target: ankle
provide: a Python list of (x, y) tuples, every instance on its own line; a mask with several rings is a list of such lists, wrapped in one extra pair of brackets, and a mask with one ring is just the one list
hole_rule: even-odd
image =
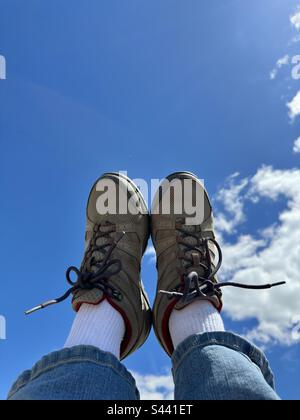
[(169, 322), (169, 328), (174, 347), (175, 349), (184, 341), (191, 336), (197, 334), (201, 334), (206, 332), (223, 331), (225, 330), (223, 321), (221, 315), (213, 305), (208, 301), (196, 301), (181, 310), (173, 310)]

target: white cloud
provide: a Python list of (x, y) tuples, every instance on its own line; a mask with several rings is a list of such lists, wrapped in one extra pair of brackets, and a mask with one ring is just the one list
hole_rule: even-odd
[(293, 150), (294, 152), (294, 153), (298, 154), (296, 153), (300, 153), (300, 137), (295, 141)]
[[(258, 326), (247, 333), (249, 338), (264, 344), (278, 342), (282, 344), (290, 345), (295, 343), (292, 333), (295, 316), (300, 314), (299, 294), (300, 290), (300, 170), (276, 170), (271, 167), (262, 167), (247, 183), (240, 193), (245, 197), (237, 197), (241, 201), (251, 200), (254, 204), (263, 199), (269, 199), (275, 202), (282, 196), (286, 202), (286, 209), (279, 214), (278, 218), (255, 235), (251, 234), (238, 234), (236, 239), (232, 242), (221, 239), (224, 255), (224, 265), (221, 277), (237, 282), (259, 284), (286, 281), (288, 285), (265, 291), (245, 291), (240, 289), (228, 288), (224, 289), (224, 310), (234, 320), (240, 321), (253, 318), (257, 320)], [(233, 196), (236, 202), (236, 188), (241, 184), (236, 177), (234, 184), (229, 184), (226, 196)], [(242, 220), (239, 207), (238, 206), (236, 220)], [(225, 225), (220, 230), (228, 233)], [(256, 217), (260, 217), (258, 211)], [(227, 208), (228, 203), (224, 203)], [(228, 224), (232, 223), (229, 219)]]
[(243, 222), (245, 218), (244, 210), (244, 201), (242, 193), (246, 186), (247, 186), (248, 180), (244, 179), (238, 182), (235, 181), (239, 177), (239, 173), (235, 173), (229, 178), (225, 187), (221, 189), (216, 198), (218, 202), (219, 201), (223, 203), (224, 211), (219, 213), (217, 217), (217, 223), (218, 229), (223, 231), (227, 233), (233, 233), (238, 225)]
[(142, 375), (135, 372), (131, 372), (135, 379), (139, 390), (141, 395), (141, 400), (174, 400), (174, 384), (173, 379), (171, 374), (167, 375)]
[(300, 115), (300, 90), (292, 100), (291, 102), (287, 103), (287, 106), (289, 110), (289, 114), (291, 119), (293, 120), (298, 116)]
[(300, 12), (299, 7), (297, 11), (294, 15), (293, 14), (290, 18), (290, 21), (292, 25), (293, 25), (296, 30), (300, 30)]
[(284, 56), (277, 61), (277, 67), (280, 68), (285, 65), (288, 65), (289, 63), (289, 55), (286, 55)]
[(278, 71), (284, 66), (289, 64), (290, 59), (289, 55), (285, 55), (277, 61), (276, 65), (272, 71), (270, 73), (270, 79), (273, 80), (277, 77)]

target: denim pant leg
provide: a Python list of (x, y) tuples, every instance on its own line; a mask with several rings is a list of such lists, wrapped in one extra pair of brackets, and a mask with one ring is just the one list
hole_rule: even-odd
[(274, 378), (265, 355), (256, 347), (244, 339), (234, 334), (225, 332), (213, 332), (188, 337), (176, 350), (173, 356), (173, 374), (175, 382), (175, 399), (180, 400), (279, 400), (278, 396), (275, 392)]
[(9, 400), (139, 400), (139, 393), (136, 387), (134, 378), (118, 360), (115, 356), (109, 353), (105, 353), (94, 347), (88, 346), (79, 346), (68, 349), (65, 349), (51, 354), (45, 357), (34, 366), (32, 370), (24, 372), (13, 386), (8, 397)]

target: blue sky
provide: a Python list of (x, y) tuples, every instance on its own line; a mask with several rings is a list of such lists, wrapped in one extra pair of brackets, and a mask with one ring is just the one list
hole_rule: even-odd
[[(26, 319), (23, 314), (25, 309), (65, 291), (64, 271), (70, 265), (79, 264), (82, 258), (87, 194), (93, 181), (105, 171), (126, 170), (131, 178), (161, 178), (177, 170), (191, 170), (203, 178), (216, 204), (220, 237), (228, 254), (227, 274), (247, 276), (256, 263), (260, 274), (270, 275), (274, 265), (266, 266), (265, 261), (271, 261), (284, 232), (300, 232), (298, 204), (294, 180), (299, 180), (299, 153), (293, 153), (293, 145), (299, 134), (296, 94), (300, 89), (300, 81), (291, 77), (291, 58), (300, 54), (298, 19), (291, 22), (291, 16), (296, 16), (300, 0), (192, 0), (188, 2), (177, 0), (88, 0), (61, 1), (57, 0), (0, 0), (0, 54), (7, 59), (7, 79), (0, 81), (0, 189), (2, 196), (0, 212), (2, 287), (0, 298), (0, 313), (7, 319), (7, 341), (0, 341), (0, 398), (4, 398), (11, 383), (22, 370), (29, 367), (43, 355), (63, 346), (74, 316), (67, 302)], [(292, 302), (293, 290), (299, 289), (300, 269), (295, 257), (290, 263), (292, 280), (283, 303), (277, 295), (270, 295), (265, 313), (255, 307), (256, 295), (249, 296), (249, 312), (237, 306), (237, 294), (229, 294), (225, 321), (228, 328), (252, 337), (263, 343), (276, 374), (278, 391), (283, 398), (300, 398), (300, 346), (288, 339), (292, 314), (297, 315), (297, 302)], [(166, 377), (171, 364), (152, 335), (147, 344), (125, 363), (128, 367), (139, 374)], [(152, 300), (156, 285), (156, 274), (151, 252), (145, 259), (143, 278)], [(236, 247), (243, 248), (242, 265), (239, 275), (233, 256)], [(278, 72), (272, 81), (270, 75), (279, 59), (288, 56), (283, 65), (277, 65)], [(267, 241), (264, 228), (275, 227)], [(293, 103), (294, 115), (289, 115), (287, 103)]]

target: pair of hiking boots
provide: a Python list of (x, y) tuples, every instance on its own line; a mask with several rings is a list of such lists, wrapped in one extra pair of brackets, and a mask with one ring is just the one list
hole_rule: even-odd
[[(80, 270), (72, 267), (68, 270), (67, 277), (72, 286), (71, 274), (74, 270), (78, 277), (73, 292), (73, 308), (77, 312), (84, 303), (98, 305), (105, 299), (121, 314), (125, 321), (126, 331), (121, 350), (121, 358), (123, 359), (140, 347), (146, 340), (153, 324), (157, 337), (168, 354), (172, 354), (174, 350), (168, 327), (171, 312), (175, 308), (180, 310), (196, 299), (210, 299), (219, 310), (222, 306), (220, 293), (215, 292), (206, 297), (198, 293), (193, 293), (196, 289), (192, 284), (182, 297), (186, 287), (185, 278), (191, 273), (197, 273), (200, 278), (208, 279), (215, 270), (214, 262), (215, 246), (210, 240), (214, 238), (212, 210), (208, 196), (199, 180), (191, 173), (176, 173), (166, 178), (168, 184), (160, 189), (153, 203), (152, 216), (150, 216), (144, 199), (140, 191), (130, 179), (123, 175), (115, 173), (108, 173), (95, 183), (90, 194), (87, 207), (86, 250)], [(141, 263), (151, 234), (157, 255), (158, 285), (153, 313), (141, 279)], [(182, 200), (194, 200), (196, 195), (184, 193), (185, 180), (191, 181), (189, 188), (197, 189), (202, 202), (194, 203), (206, 213), (201, 215), (202, 224), (198, 225), (186, 225), (185, 220), (188, 215), (184, 213), (185, 208), (190, 208), (193, 203), (183, 203), (182, 212), (177, 215), (174, 204), (174, 189), (178, 183), (182, 184)], [(116, 199), (116, 214), (100, 214), (97, 207), (101, 198), (100, 185), (114, 183)], [(128, 202), (127, 211), (122, 214), (118, 211), (120, 197), (124, 197), (124, 192)], [(165, 204), (170, 204), (169, 209), (161, 207), (165, 197)], [(193, 294), (186, 302), (183, 298), (189, 293)], [(212, 281), (217, 281), (213, 276)]]
[[(222, 263), (222, 252), (215, 238), (211, 203), (205, 188), (195, 175), (187, 172), (181, 172), (168, 176), (158, 190), (153, 202), (150, 216), (144, 198), (135, 184), (127, 177), (118, 173), (106, 173), (94, 184), (89, 197), (87, 207), (86, 249), (81, 268), (71, 267), (67, 270), (67, 280), (71, 287), (65, 295), (58, 299), (50, 301), (31, 310), (27, 314), (64, 300), (72, 294), (73, 298), (72, 302), (75, 312), (79, 311), (82, 304), (99, 305), (105, 298), (122, 316), (127, 327), (121, 350), (121, 360), (139, 348), (146, 340), (153, 324), (157, 336), (163, 348), (171, 356), (174, 351), (169, 329), (169, 320), (173, 309), (180, 310), (197, 300), (209, 300), (220, 312), (222, 308), (222, 297), (221, 288), (225, 285), (253, 288), (267, 288), (273, 285), (257, 286), (249, 286), (226, 283), (218, 283), (216, 275)], [(157, 256), (158, 282), (156, 299), (152, 310), (141, 280), (141, 263), (151, 235)], [(110, 201), (111, 211), (102, 211)], [(197, 217), (190, 217), (194, 208)]]

